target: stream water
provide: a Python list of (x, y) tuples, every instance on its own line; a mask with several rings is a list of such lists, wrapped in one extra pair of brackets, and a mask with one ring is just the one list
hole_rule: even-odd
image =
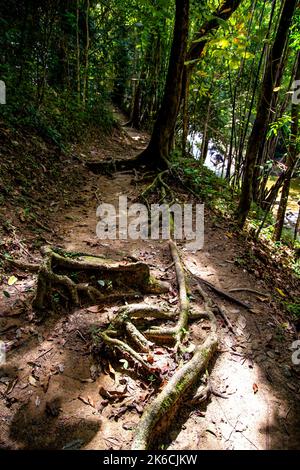
[[(300, 177), (293, 179), (291, 184), (287, 210), (286, 214), (285, 223), (286, 227), (294, 230), (298, 215), (299, 209), (298, 201), (300, 200)], [(223, 177), (225, 173), (224, 162), (224, 158), (221, 152), (219, 152), (213, 142), (210, 140), (207, 157), (204, 165), (211, 170), (218, 176)], [(192, 152), (195, 159), (199, 159), (201, 150), (201, 134), (196, 133), (189, 137), (189, 141), (191, 145)], [(268, 183), (268, 187), (272, 186), (276, 180), (276, 176), (270, 176)], [(280, 192), (274, 207), (274, 215), (276, 214), (277, 208), (279, 203), (281, 192)], [(231, 171), (235, 171), (233, 167)]]

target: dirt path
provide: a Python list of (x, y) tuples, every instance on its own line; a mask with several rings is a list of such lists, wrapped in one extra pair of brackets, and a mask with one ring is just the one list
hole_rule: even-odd
[[(125, 370), (119, 362), (112, 363), (91, 351), (91, 338), (99, 326), (104, 325), (116, 310), (117, 306), (96, 306), (76, 310), (67, 316), (52, 315), (42, 324), (30, 320), (30, 315), (22, 313), (19, 301), (34, 284), (33, 276), (17, 272), (18, 282), (13, 286), (4, 285), (1, 290), (9, 291), (10, 298), (3, 296), (0, 302), (0, 329), (1, 339), (11, 344), (7, 363), (0, 367), (0, 448), (42, 448), (129, 449), (133, 433), (144, 407), (144, 403), (154, 391), (150, 381), (141, 377), (137, 380), (131, 371)], [(266, 293), (267, 297), (244, 293), (236, 294), (254, 306), (254, 312), (243, 309), (212, 294), (213, 298), (226, 308), (236, 334), (232, 334), (219, 318), (220, 346), (211, 369), (211, 381), (216, 392), (226, 395), (226, 399), (213, 395), (208, 402), (198, 406), (192, 405), (187, 400), (168, 433), (162, 436), (157, 446), (163, 449), (298, 449), (300, 444), (299, 405), (300, 391), (299, 387), (300, 367), (292, 364), (290, 347), (294, 338), (291, 330), (285, 328), (283, 315), (271, 299), (273, 294), (259, 277), (259, 273), (249, 274), (241, 262), (245, 249), (243, 243), (209, 212), (206, 211), (205, 248), (195, 254), (183, 251), (183, 259), (192, 272), (225, 290), (237, 287), (251, 288)], [(175, 310), (177, 305), (175, 272), (164, 270), (171, 262), (167, 244), (159, 241), (99, 241), (96, 236), (96, 209), (100, 202), (117, 203), (119, 195), (127, 195), (129, 203), (134, 201), (141, 189), (133, 173), (119, 173), (110, 177), (93, 175), (82, 166), (84, 186), (73, 190), (78, 194), (76, 203), (63, 212), (58, 210), (50, 225), (57, 231), (47, 234), (47, 240), (68, 250), (82, 251), (106, 255), (121, 259), (129, 255), (147, 261), (157, 277), (170, 280), (175, 290), (159, 298), (152, 296), (146, 297), (144, 301), (164, 303)], [(127, 128), (123, 133), (116, 132), (108, 141), (95, 140), (91, 145), (74, 149), (81, 159), (128, 158), (139, 152), (147, 142), (147, 135)], [(198, 322), (192, 327), (194, 335), (201, 337), (205, 332), (206, 322)], [(119, 399), (110, 400), (103, 396), (103, 390), (119, 390)]]

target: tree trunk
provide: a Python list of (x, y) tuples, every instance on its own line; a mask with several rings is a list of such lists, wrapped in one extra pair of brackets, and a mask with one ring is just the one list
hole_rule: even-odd
[[(297, 144), (297, 137), (299, 126), (299, 105), (293, 103), (291, 111), (291, 133), (290, 142), (287, 160), (287, 170), (284, 182), (280, 201), (277, 214), (277, 218), (273, 238), (276, 241), (280, 241), (281, 237), (288, 200), (291, 182), (294, 170), (298, 159)], [(295, 78), (296, 82), (300, 80), (300, 54), (298, 51), (297, 58), (297, 69)]]
[(270, 109), (272, 105), (272, 101), (274, 92), (274, 88), (280, 86), (280, 75), (279, 70), (281, 62), (281, 57), (284, 51), (289, 34), (289, 30), (297, 2), (297, 0), (286, 0), (283, 7), (275, 40), (268, 59), (262, 85), (262, 92), (258, 104), (256, 117), (248, 143), (245, 162), (245, 168), (243, 181), (240, 200), (237, 212), (238, 223), (240, 227), (244, 226), (253, 198), (253, 179), (255, 166), (260, 145), (266, 131)]
[(85, 67), (84, 71), (83, 90), (83, 95), (82, 99), (83, 101), (83, 105), (85, 106), (87, 98), (89, 73), (88, 74), (89, 62), (89, 48), (90, 44), (89, 23), (89, 16), (90, 4), (90, 0), (86, 0), (86, 37), (85, 58)]
[(184, 92), (183, 103), (183, 112), (182, 110), (183, 118), (182, 141), (182, 156), (184, 157), (186, 153), (187, 141), (189, 133), (189, 89), (191, 74), (191, 70), (187, 68), (186, 72), (187, 76), (186, 80), (187, 80)]
[(145, 151), (139, 157), (140, 161), (159, 169), (165, 168), (169, 166), (169, 155), (172, 148), (174, 137), (175, 127), (180, 105), (183, 72), (187, 46), (189, 23), (189, 0), (176, 0), (176, 14), (173, 41), (171, 50), (170, 59), (164, 94), (162, 102), (149, 144)]
[(209, 143), (209, 138), (208, 127), (210, 118), (211, 110), (212, 96), (210, 96), (208, 100), (207, 111), (204, 127), (202, 139), (201, 150), (201, 160), (202, 164), (204, 164), (207, 156)]
[(226, 0), (212, 16), (212, 18), (202, 25), (198, 32), (194, 36), (192, 43), (188, 51), (186, 59), (186, 64), (184, 68), (181, 98), (184, 104), (184, 116), (182, 146), (183, 151), (185, 151), (189, 125), (189, 117), (188, 113), (189, 99), (189, 87), (192, 71), (197, 62), (200, 58), (205, 46), (209, 40), (207, 36), (219, 28), (220, 24), (220, 20), (227, 21), (241, 3), (241, 0)]
[(80, 82), (80, 50), (79, 29), (79, 0), (77, 0), (76, 7), (76, 72), (77, 88), (78, 102), (80, 102), (81, 83)]

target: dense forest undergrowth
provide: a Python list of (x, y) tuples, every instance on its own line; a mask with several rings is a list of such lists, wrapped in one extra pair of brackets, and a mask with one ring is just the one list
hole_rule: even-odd
[[(10, 2), (4, 7), (1, 38), (0, 88), (0, 221), (0, 344), (6, 358), (0, 366), (0, 447), (4, 449), (258, 449), (295, 449), (299, 447), (299, 365), (292, 361), (293, 344), (299, 337), (300, 323), (298, 213), (292, 231), (285, 227), (290, 187), (299, 171), (298, 103), (294, 93), (299, 74), (299, 15), (297, 2), (232, 1), (199, 3), (186, 1), (100, 2), (89, 0), (73, 2)], [(186, 251), (185, 240), (133, 239), (100, 240), (96, 233), (98, 205), (117, 204), (123, 194), (131, 204), (198, 204), (205, 204), (205, 238), (201, 251)], [(222, 167), (222, 178), (209, 168)], [(171, 216), (171, 232), (177, 229)]]

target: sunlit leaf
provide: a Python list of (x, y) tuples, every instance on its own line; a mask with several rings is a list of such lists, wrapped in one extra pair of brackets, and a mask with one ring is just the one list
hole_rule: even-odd
[(8, 285), (11, 286), (15, 284), (18, 280), (15, 276), (11, 276), (8, 280)]

